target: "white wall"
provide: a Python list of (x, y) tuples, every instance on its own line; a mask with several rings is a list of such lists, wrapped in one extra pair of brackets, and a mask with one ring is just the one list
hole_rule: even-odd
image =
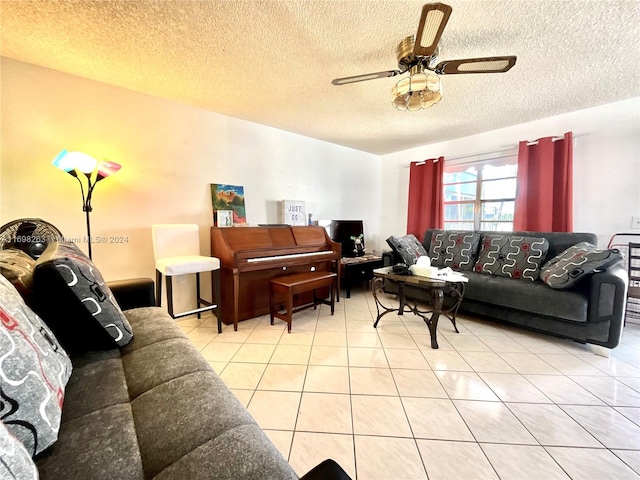
[(379, 157), (358, 151), (169, 101), (92, 81), (2, 57), (1, 70), (1, 96), (0, 225), (17, 218), (40, 217), (58, 226), (66, 237), (86, 236), (79, 185), (75, 179), (52, 166), (51, 162), (62, 148), (81, 151), (100, 159), (105, 158), (122, 164), (122, 170), (97, 185), (93, 201), (92, 236), (126, 236), (128, 243), (93, 245), (93, 260), (107, 280), (154, 275), (150, 226), (155, 223), (198, 223), (201, 228), (201, 250), (206, 254), (210, 253), (209, 237), (212, 215), (209, 183), (243, 184), (245, 190), (248, 224), (277, 223), (277, 202), (283, 199), (304, 200), (315, 218), (356, 218), (364, 220), (368, 239), (374, 244), (379, 243), (380, 199), (377, 188), (380, 183)]
[[(619, 232), (634, 232), (640, 234), (640, 229), (631, 229), (631, 216), (640, 215), (640, 97), (471, 136), (411, 149), (382, 156), (381, 167), (381, 187), (389, 201), (381, 203), (381, 238), (406, 233), (409, 168), (405, 167), (411, 162), (442, 156), (448, 158), (503, 150), (503, 154), (517, 153), (518, 142), (522, 140), (534, 140), (541, 137), (562, 135), (569, 130), (575, 135), (574, 156), (574, 231), (592, 232), (598, 234), (600, 246), (606, 246), (612, 235)], [(437, 114), (435, 106), (432, 114)]]

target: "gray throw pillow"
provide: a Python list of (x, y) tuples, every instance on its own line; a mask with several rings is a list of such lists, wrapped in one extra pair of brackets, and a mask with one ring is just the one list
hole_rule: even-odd
[(0, 418), (10, 432), (21, 441), (31, 456), (36, 455), (54, 443), (57, 439), (64, 397), (64, 390), (73, 369), (69, 358), (45, 323), (28, 307), (13, 285), (0, 275), (0, 370), (0, 391), (2, 395), (0, 402)]
[(408, 266), (414, 265), (420, 256), (427, 256), (428, 254), (422, 245), (413, 234), (408, 234), (408, 235), (400, 237), (391, 236), (386, 240), (391, 249), (402, 258), (403, 262)]
[(54, 332), (65, 349), (71, 354), (79, 353), (91, 350), (101, 350), (125, 346), (132, 340), (132, 329), (99, 271), (89, 258), (73, 243), (63, 242), (52, 242), (36, 263), (34, 278), (34, 308)]
[(39, 477), (37, 469), (31, 457), (22, 444), (6, 427), (1, 421), (0, 423), (0, 478), (10, 480), (37, 480)]
[(489, 234), (485, 234), (482, 239), (480, 253), (474, 269), (477, 272), (519, 279), (534, 281), (539, 278), (541, 264), (544, 262), (549, 246), (548, 240), (544, 238)]
[(438, 267), (449, 267), (455, 270), (472, 271), (477, 257), (480, 234), (475, 232), (461, 231), (437, 231), (432, 236), (431, 243), (429, 249), (429, 255), (432, 265)]
[(587, 242), (581, 242), (567, 249), (549, 261), (542, 267), (540, 275), (543, 282), (555, 289), (565, 289), (571, 287), (582, 278), (589, 274), (593, 273), (597, 270), (604, 270), (617, 263), (623, 260), (623, 254), (617, 249), (599, 249), (595, 246)]

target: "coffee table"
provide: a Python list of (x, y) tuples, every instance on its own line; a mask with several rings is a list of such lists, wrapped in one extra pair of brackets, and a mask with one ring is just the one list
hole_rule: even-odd
[[(450, 280), (433, 278), (415, 275), (403, 275), (394, 273), (391, 266), (372, 270), (374, 276), (372, 288), (377, 310), (377, 317), (373, 325), (376, 329), (380, 319), (388, 313), (395, 312), (399, 315), (406, 313), (412, 313), (422, 318), (428, 327), (431, 339), (431, 346), (434, 350), (439, 348), (437, 341), (437, 326), (440, 315), (444, 314), (452, 323), (456, 332), (459, 333), (456, 324), (456, 314), (464, 295), (466, 278), (459, 276), (454, 277)], [(431, 297), (431, 303), (426, 310), (419, 310), (417, 300), (412, 306), (408, 304), (404, 287), (408, 285), (428, 291)], [(382, 291), (385, 280), (397, 284), (399, 305), (396, 309), (383, 305), (378, 297), (378, 291)], [(452, 299), (452, 304), (445, 308), (444, 303), (445, 296)]]

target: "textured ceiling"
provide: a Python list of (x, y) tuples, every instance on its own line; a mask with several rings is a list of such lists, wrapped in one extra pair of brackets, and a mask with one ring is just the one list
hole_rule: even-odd
[(396, 68), (395, 47), (406, 36), (416, 32), (423, 1), (311, 0), (268, 1), (196, 0), (124, 1), (1, 1), (1, 55), (110, 84), (204, 108), (208, 110), (370, 152), (382, 154), (495, 129), (633, 97), (640, 96), (640, 1), (543, 0), (447, 1), (454, 9), (440, 43), (440, 60), (500, 55), (518, 55), (517, 65), (508, 73), (442, 76), (444, 99), (432, 108), (415, 112), (399, 112), (391, 106), (391, 89), (398, 78), (388, 78), (337, 87), (330, 84), (333, 78)]

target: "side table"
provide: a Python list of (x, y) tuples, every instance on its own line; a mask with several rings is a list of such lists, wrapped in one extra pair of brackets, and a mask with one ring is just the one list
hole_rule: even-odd
[(373, 278), (373, 270), (383, 266), (383, 260), (381, 256), (373, 255), (365, 255), (358, 257), (342, 257), (341, 262), (341, 270), (346, 293), (346, 298), (350, 298), (351, 287), (356, 283), (363, 282), (370, 282)]

